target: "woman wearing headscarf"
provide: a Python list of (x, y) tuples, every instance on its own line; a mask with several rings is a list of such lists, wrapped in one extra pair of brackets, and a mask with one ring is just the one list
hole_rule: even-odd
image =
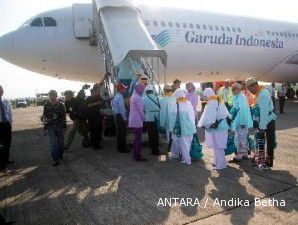
[(193, 83), (192, 82), (188, 82), (186, 85), (187, 92), (186, 96), (188, 100), (192, 104), (195, 115), (196, 120), (197, 119), (197, 115), (198, 113), (197, 109), (198, 103), (198, 96), (195, 91), (195, 87)]
[(169, 119), (171, 111), (173, 105), (176, 104), (176, 98), (174, 97), (171, 85), (165, 85), (164, 87), (164, 91), (165, 97), (160, 100), (160, 126), (166, 130), (167, 136), (168, 147), (168, 151), (170, 151), (171, 145), (172, 135), (169, 131)]
[(206, 129), (205, 132), (205, 138), (207, 147), (214, 149), (214, 169), (219, 170), (225, 169), (226, 167), (225, 154), (225, 150), (227, 146), (228, 132), (229, 126), (226, 119), (227, 117), (231, 117), (225, 105), (221, 100), (214, 92), (211, 88), (206, 88), (203, 93), (203, 94), (208, 100), (207, 104), (201, 117), (199, 121), (198, 126)]
[(151, 154), (154, 155), (160, 155), (159, 146), (159, 133), (158, 128), (160, 109), (160, 104), (158, 96), (154, 93), (154, 89), (153, 85), (150, 84), (146, 86), (145, 91), (145, 95), (142, 99), (143, 103), (143, 107), (145, 114), (145, 125), (147, 129), (148, 133), (149, 144), (151, 149)]
[(174, 93), (175, 98), (177, 103), (172, 106), (169, 122), (169, 130), (172, 134), (171, 158), (178, 158), (181, 152), (182, 158), (181, 163), (188, 165), (192, 164), (191, 163), (190, 151), (193, 135), (196, 131), (195, 124), (195, 119), (194, 112), (193, 108), (191, 104), (187, 99), (185, 94), (182, 90), (178, 89)]
[(236, 133), (237, 143), (237, 153), (235, 157), (228, 162), (240, 162), (243, 158), (247, 158), (247, 153), (249, 148), (247, 138), (248, 140), (248, 129), (253, 127), (253, 123), (249, 105), (248, 104), (247, 98), (245, 96), (241, 91), (242, 88), (240, 83), (234, 83), (232, 86), (232, 91), (234, 96), (233, 101), (233, 106), (230, 111), (231, 114), (233, 118), (231, 125), (231, 130)]
[(135, 87), (135, 89), (130, 99), (130, 106), (129, 123), (129, 127), (134, 129), (133, 130), (134, 134), (133, 151), (133, 160), (138, 161), (147, 161), (141, 155), (142, 135), (143, 127), (143, 123), (145, 119), (145, 115), (143, 109), (142, 101), (142, 97), (145, 87), (142, 83), (138, 83)]

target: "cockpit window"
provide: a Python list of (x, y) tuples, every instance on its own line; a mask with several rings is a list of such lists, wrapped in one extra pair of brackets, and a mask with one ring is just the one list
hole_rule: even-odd
[(45, 17), (43, 18), (44, 22), (44, 26), (57, 26), (57, 22), (51, 17)]
[(42, 27), (43, 26), (42, 21), (42, 20), (40, 17), (35, 19), (31, 22), (31, 26), (36, 27)]

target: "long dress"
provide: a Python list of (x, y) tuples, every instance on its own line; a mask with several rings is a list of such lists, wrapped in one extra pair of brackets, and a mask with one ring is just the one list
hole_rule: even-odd
[[(228, 132), (229, 126), (226, 119), (230, 115), (226, 107), (223, 103), (220, 103), (216, 100), (210, 100), (207, 104), (198, 124), (199, 127), (205, 127), (205, 138), (206, 144), (208, 148), (212, 148), (214, 151), (214, 160), (215, 168), (220, 170), (226, 168), (225, 153), (225, 149), (227, 146)], [(221, 120), (217, 128), (211, 128), (211, 125), (215, 123), (217, 120)]]
[[(182, 163), (189, 165), (191, 164), (190, 150), (192, 141), (193, 135), (196, 131), (195, 122), (195, 118), (193, 108), (190, 102), (186, 100), (186, 102), (177, 103), (173, 105), (171, 111), (169, 127), (169, 131), (173, 133), (173, 140), (171, 148), (171, 158), (175, 158), (179, 157), (180, 152), (182, 156)], [(176, 123), (179, 117), (180, 130), (180, 134), (176, 133), (175, 128)], [(179, 111), (177, 110), (179, 107)]]

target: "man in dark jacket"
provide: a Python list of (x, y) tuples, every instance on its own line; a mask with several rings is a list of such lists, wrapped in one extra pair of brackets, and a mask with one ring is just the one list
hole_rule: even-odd
[(91, 143), (93, 147), (95, 150), (100, 149), (102, 148), (101, 144), (102, 126), (102, 121), (101, 108), (104, 102), (100, 95), (100, 87), (103, 85), (100, 83), (96, 83), (98, 84), (95, 84), (92, 90), (92, 95), (87, 98), (86, 100), (86, 104), (88, 108), (88, 122), (90, 131), (90, 135)]
[(57, 166), (60, 164), (60, 160), (63, 159), (64, 143), (64, 137), (66, 130), (66, 118), (65, 109), (64, 105), (57, 100), (57, 93), (55, 90), (51, 90), (49, 93), (50, 102), (46, 103), (44, 106), (43, 118), (45, 135), (49, 136), (50, 145), (53, 161), (54, 159), (53, 166)]
[(87, 113), (82, 111), (84, 110), (82, 108), (86, 107), (85, 103), (85, 100), (84, 95), (83, 97), (81, 93), (82, 89), (77, 96), (75, 98), (72, 91), (65, 91), (65, 103), (66, 113), (68, 113), (70, 118), (73, 121), (73, 125), (68, 135), (66, 143), (66, 149), (68, 149), (71, 145), (74, 138), (77, 132), (83, 137), (82, 140), (82, 146), (84, 147), (88, 147), (90, 143), (89, 137), (88, 134)]

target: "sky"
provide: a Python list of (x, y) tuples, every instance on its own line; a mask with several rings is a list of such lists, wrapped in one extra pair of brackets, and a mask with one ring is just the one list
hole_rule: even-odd
[[(132, 0), (138, 4), (143, 4), (152, 5), (152, 7), (165, 6), (171, 6), (173, 7), (197, 9), (205, 11), (244, 16), (271, 19), (298, 23), (298, 1), (295, 0), (244, 0), (171, 0)], [(32, 72), (18, 67), (0, 59), (0, 83), (4, 88), (6, 98), (27, 97), (34, 97), (36, 93), (47, 92), (52, 89), (56, 89), (59, 93), (68, 89), (79, 90), (83, 83), (79, 82), (60, 80)], [(93, 0), (52, 0), (48, 1), (44, 0), (0, 0), (0, 36), (18, 28), (22, 24), (29, 18), (41, 12), (63, 7), (70, 6), (74, 3), (91, 3)]]

